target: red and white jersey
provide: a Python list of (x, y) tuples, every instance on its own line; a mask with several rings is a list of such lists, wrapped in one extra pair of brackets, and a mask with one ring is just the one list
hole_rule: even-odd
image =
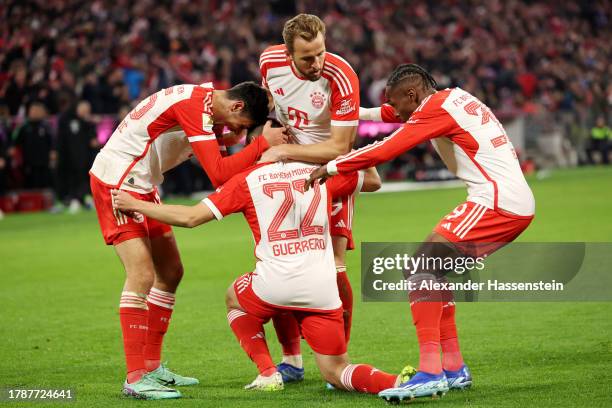
[[(488, 107), (471, 94), (459, 88), (452, 88), (437, 92), (425, 99), (402, 127), (385, 139), (340, 157), (328, 164), (328, 170), (332, 175), (337, 172), (344, 173), (373, 166), (396, 157), (424, 141), (431, 140), (434, 147), (451, 172), (466, 183), (468, 190), (468, 200), (495, 210), (503, 210), (522, 216), (534, 215), (535, 208), (535, 200), (522, 172), (514, 149), (503, 127)], [(397, 121), (393, 107), (384, 104), (379, 115), (383, 119), (389, 121)]]
[(262, 77), (262, 85), (269, 89), (273, 97), (277, 119), (284, 125), (290, 126), (298, 144), (312, 144), (330, 139), (331, 126), (357, 126), (359, 118), (359, 82), (356, 74), (348, 63), (336, 54), (326, 52), (321, 79), (314, 82), (301, 77), (286, 54), (286, 45), (268, 47), (260, 56), (260, 70)]
[(256, 295), (266, 302), (278, 306), (309, 309), (332, 310), (341, 306), (336, 281), (336, 273), (330, 231), (331, 198), (345, 196), (361, 190), (364, 174), (355, 172), (332, 178), (322, 185), (316, 184), (314, 188), (304, 192), (305, 181), (316, 166), (298, 162), (284, 163), (278, 162), (258, 165), (234, 177), (203, 201), (219, 220), (230, 213), (243, 212), (254, 235), (257, 262), (252, 278), (252, 286)]
[(147, 193), (163, 182), (163, 173), (183, 162), (194, 153), (214, 185), (219, 185), (254, 162), (267, 147), (267, 143), (260, 137), (254, 140), (254, 146), (248, 146), (249, 152), (223, 159), (213, 129), (212, 108), (213, 88), (211, 83), (200, 85), (186, 84), (163, 89), (140, 102), (122, 121), (101, 151), (97, 155), (90, 172), (94, 176), (106, 185), (140, 193)]

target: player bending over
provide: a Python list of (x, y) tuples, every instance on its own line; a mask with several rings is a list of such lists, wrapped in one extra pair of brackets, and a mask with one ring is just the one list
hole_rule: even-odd
[(300, 330), (315, 353), (315, 357), (323, 378), (337, 388), (353, 391), (375, 393), (398, 384), (410, 370), (406, 369), (401, 376), (388, 374), (365, 364), (349, 364), (344, 335), (341, 301), (337, 290), (329, 221), (332, 198), (350, 193), (378, 189), (380, 180), (373, 168), (365, 174), (355, 172), (336, 178), (328, 184), (305, 191), (305, 177), (315, 168), (309, 164), (293, 162), (288, 164), (276, 163), (258, 165), (234, 177), (214, 193), (195, 206), (162, 205), (138, 200), (131, 193), (119, 191), (114, 193), (116, 207), (123, 211), (136, 211), (169, 224), (192, 227), (238, 212), (243, 213), (254, 235), (256, 262), (255, 270), (240, 277), (228, 289), (226, 299), (228, 321), (241, 346), (257, 366), (260, 374), (245, 389), (274, 391), (283, 389), (283, 381), (270, 355), (265, 337), (263, 324), (278, 313), (291, 313), (298, 322)]
[[(504, 129), (488, 107), (471, 94), (459, 88), (436, 91), (436, 82), (427, 71), (414, 64), (405, 64), (397, 67), (389, 78), (386, 89), (388, 104), (372, 110), (362, 110), (363, 119), (382, 119), (386, 121), (406, 121), (402, 127), (385, 139), (331, 161), (313, 172), (308, 181), (309, 187), (318, 178), (324, 178), (337, 174), (346, 174), (391, 160), (421, 143), (430, 140), (449, 170), (466, 183), (468, 194), (466, 202), (460, 204), (439, 222), (417, 253), (434, 256), (481, 256), (482, 252), (489, 253), (516, 239), (530, 224), (534, 216), (535, 200), (521, 170), (513, 147)], [(385, 399), (401, 399), (432, 395), (454, 388), (464, 388), (471, 385), (472, 377), (460, 353), (455, 321), (455, 305), (450, 291), (442, 294), (414, 291), (409, 294), (410, 305), (418, 339), (420, 352), (419, 373), (398, 387), (379, 393)], [(419, 270), (409, 278), (416, 282), (424, 280), (444, 280), (443, 271)], [(442, 363), (439, 352), (440, 345), (442, 350)]]
[(112, 208), (111, 190), (121, 188), (146, 201), (159, 202), (156, 186), (163, 182), (163, 173), (195, 155), (214, 185), (219, 185), (255, 162), (267, 147), (286, 141), (283, 128), (273, 129), (267, 123), (262, 135), (236, 155), (223, 158), (213, 130), (213, 124), (226, 126), (237, 134), (244, 129), (263, 123), (269, 113), (267, 91), (254, 83), (242, 83), (228, 90), (214, 90), (212, 84), (196, 85), (180, 85), (161, 90), (139, 103), (124, 119), (98, 154), (91, 170), (91, 188), (100, 225), (106, 244), (113, 245), (125, 269), (126, 278), (120, 300), (119, 310), (127, 369), (127, 378), (123, 387), (124, 394), (137, 398), (150, 399), (179, 398), (180, 393), (166, 385), (197, 385), (198, 380), (173, 373), (160, 363), (162, 342), (170, 321), (175, 300), (175, 292), (183, 274), (183, 268), (171, 227), (138, 213), (127, 215)]
[[(292, 130), (292, 144), (282, 149), (270, 149), (263, 157), (263, 161), (276, 161), (289, 159), (312, 163), (324, 163), (351, 150), (358, 126), (359, 82), (356, 74), (347, 61), (335, 54), (326, 51), (325, 38), (325, 24), (315, 15), (299, 14), (286, 22), (283, 29), (284, 44), (271, 46), (262, 53), (260, 59), (260, 70), (262, 78), (262, 85), (268, 89), (273, 99), (277, 119)], [(353, 248), (352, 227), (354, 196), (336, 197), (333, 207), (330, 229), (337, 273), (337, 284), (343, 308), (344, 330), (347, 343), (350, 337), (353, 301), (352, 289), (346, 272), (345, 250)], [(273, 317), (273, 321), (283, 352), (283, 362), (277, 366), (285, 382), (302, 380), (304, 375), (300, 345), (301, 338), (297, 323), (290, 314)]]

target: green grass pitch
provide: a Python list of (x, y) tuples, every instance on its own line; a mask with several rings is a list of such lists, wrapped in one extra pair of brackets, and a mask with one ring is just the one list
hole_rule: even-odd
[[(243, 391), (242, 387), (256, 376), (256, 369), (243, 353), (227, 325), (223, 301), (225, 289), (235, 277), (252, 269), (252, 238), (240, 214), (193, 230), (175, 229), (186, 272), (165, 346), (164, 358), (178, 372), (199, 377), (202, 385), (183, 389), (184, 399), (173, 401), (143, 402), (126, 399), (120, 393), (124, 372), (118, 316), (118, 302), (124, 275), (112, 248), (103, 245), (94, 213), (84, 213), (74, 216), (41, 214), (9, 216), (0, 223), (0, 387), (70, 387), (76, 389), (76, 407), (124, 407), (131, 406), (204, 407), (327, 406), (340, 407), (385, 406), (383, 401), (371, 395), (325, 391), (307, 344), (303, 344), (307, 374), (304, 383), (287, 386), (284, 392), (267, 394)], [(459, 334), (464, 356), (475, 376), (475, 386), (467, 392), (451, 392), (438, 401), (420, 400), (413, 404), (442, 407), (469, 406), (612, 406), (612, 303), (462, 303), (457, 306)], [(520, 241), (612, 241), (612, 168), (593, 168), (553, 172), (546, 180), (530, 179), (537, 201), (537, 216), (532, 226), (520, 237)], [(356, 204), (355, 234), (358, 241), (417, 241), (426, 236), (437, 221), (465, 198), (465, 189), (362, 195)], [(348, 266), (356, 297), (353, 334), (349, 349), (353, 362), (367, 362), (389, 372), (397, 372), (406, 364), (417, 364), (417, 342), (406, 303), (361, 303), (359, 293), (359, 249), (348, 256)], [(280, 351), (272, 330), (267, 331), (273, 355), (278, 356)], [(61, 406), (56, 403), (3, 403), (7, 406)]]

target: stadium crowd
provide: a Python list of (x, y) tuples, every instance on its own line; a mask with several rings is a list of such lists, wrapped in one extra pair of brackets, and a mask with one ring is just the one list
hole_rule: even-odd
[[(3, 23), (0, 35), (0, 196), (6, 189), (53, 187), (63, 201), (81, 200), (85, 195), (89, 162), (100, 145), (95, 125), (105, 118), (117, 121), (140, 99), (160, 89), (178, 83), (199, 83), (211, 81), (221, 89), (245, 80), (259, 80), (258, 56), (267, 45), (283, 42), (280, 36), (285, 19), (302, 11), (319, 15), (327, 23), (327, 47), (347, 59), (360, 76), (362, 106), (380, 105), (387, 75), (398, 63), (415, 62), (429, 69), (442, 87), (458, 85), (487, 103), (503, 122), (524, 116), (533, 120), (527, 123), (542, 132), (554, 126), (578, 152), (579, 162), (607, 162), (612, 136), (610, 131), (612, 95), (611, 1), (400, 1), (347, 0), (331, 1), (158, 1), (148, 0), (134, 1), (21, 0), (1, 2), (0, 13)], [(192, 180), (198, 172), (185, 168), (177, 170), (176, 188), (186, 193), (205, 184)], [(423, 147), (421, 161), (433, 160), (428, 149)]]

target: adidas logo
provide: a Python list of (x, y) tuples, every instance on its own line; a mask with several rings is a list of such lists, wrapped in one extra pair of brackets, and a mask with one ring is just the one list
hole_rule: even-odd
[(341, 220), (334, 226), (337, 228), (346, 228), (346, 225), (343, 220)]
[(447, 229), (445, 230), (450, 230), (451, 226), (451, 223), (446, 223), (442, 225), (442, 228)]
[(251, 337), (251, 339), (265, 339), (265, 336), (263, 332), (258, 332), (257, 334)]
[(282, 88), (283, 87), (279, 88), (275, 90), (274, 89), (274, 93), (280, 95), (280, 96), (284, 96), (284, 92)]

